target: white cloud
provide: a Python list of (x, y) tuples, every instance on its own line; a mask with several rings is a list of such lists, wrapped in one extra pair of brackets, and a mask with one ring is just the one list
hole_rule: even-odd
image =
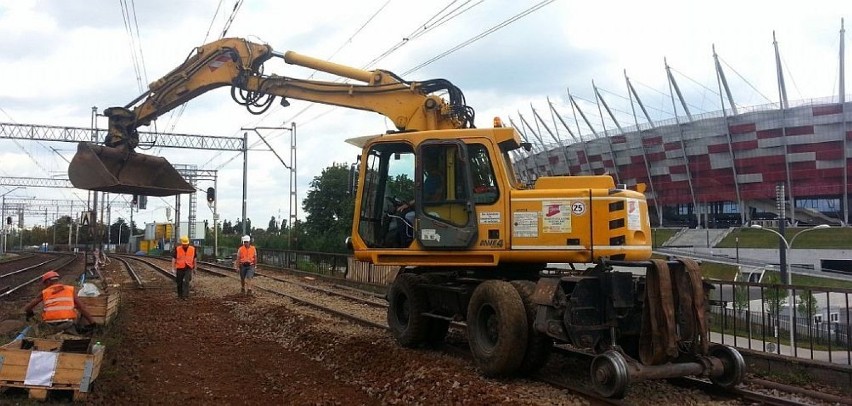
[[(790, 99), (833, 96), (837, 91), (839, 23), (848, 9), (842, 0), (831, 0), (815, 4), (787, 1), (719, 1), (710, 3), (659, 0), (642, 2), (592, 2), (558, 1), (408, 75), (407, 80), (446, 78), (460, 87), (477, 113), (477, 126), (489, 126), (493, 116), (517, 116), (518, 111), (531, 121), (530, 102), (549, 121), (548, 96), (570, 124), (574, 125), (566, 89), (571, 90), (595, 126), (600, 121), (594, 101), (591, 82), (595, 82), (624, 125), (633, 124), (623, 74), (625, 69), (655, 118), (672, 114), (663, 62), (666, 57), (695, 113), (720, 110), (711, 47), (715, 43), (738, 104), (751, 105), (777, 101), (772, 31), (777, 33)], [(92, 108), (126, 104), (140, 93), (131, 60), (130, 42), (118, 2), (103, 0), (81, 2), (0, 0), (0, 121), (48, 125), (89, 126)], [(280, 51), (291, 50), (359, 68), (406, 38), (411, 40), (370, 68), (381, 68), (400, 74), (497, 25), (535, 3), (503, 0), (470, 3), (470, 10), (421, 35), (434, 22), (429, 19), (450, 2), (393, 1), (377, 13), (386, 0), (289, 2), (262, 0), (244, 2), (227, 35), (265, 41)], [(227, 88), (208, 93), (190, 102), (178, 121), (171, 112), (160, 119), (157, 128), (174, 132), (236, 137), (242, 135), (241, 127), (298, 125), (298, 198), (304, 198), (311, 179), (332, 163), (352, 162), (358, 151), (342, 141), (347, 138), (381, 133), (393, 127), (382, 117), (373, 113), (310, 104), (294, 100), (289, 108), (274, 107), (266, 116), (253, 116), (231, 101)], [(218, 38), (231, 7), (226, 3), (211, 25), (218, 0), (170, 1), (154, 0), (135, 3), (148, 83), (179, 65), (210, 29), (210, 40)], [(271, 152), (249, 152), (248, 215), (256, 225), (265, 225), (271, 215), (288, 215), (289, 174)], [(241, 217), (242, 157), (226, 162), (237, 153), (162, 149), (152, 150), (172, 161), (219, 170), (219, 211), (225, 220)], [(0, 176), (47, 176), (13, 141), (0, 139)], [(55, 153), (28, 140), (25, 149), (51, 172), (66, 165)], [(151, 199), (148, 210), (137, 215), (140, 222), (165, 220), (165, 208), (175, 200)], [(275, 61), (268, 64), (265, 72), (305, 79), (312, 72)], [(289, 162), (289, 132), (268, 131), (269, 140), (284, 159)], [(70, 196), (72, 192), (32, 189), (42, 198)], [(70, 156), (74, 148), (71, 144), (47, 144)], [(211, 219), (200, 194), (198, 219)], [(314, 79), (329, 80), (328, 75), (317, 75)]]

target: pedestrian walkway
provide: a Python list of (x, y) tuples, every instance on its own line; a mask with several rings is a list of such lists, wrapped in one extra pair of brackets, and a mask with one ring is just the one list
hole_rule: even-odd
[(724, 228), (726, 229), (684, 229), (673, 236), (662, 245), (665, 247), (712, 247), (724, 238), (732, 229)]
[[(777, 249), (754, 249), (718, 248), (697, 247), (659, 247), (654, 250), (655, 254), (666, 256), (688, 257), (696, 259), (734, 266), (741, 266), (745, 269), (761, 268), (778, 270), (779, 254)], [(852, 274), (822, 271), (819, 265), (820, 259), (845, 259), (852, 258), (852, 252), (845, 250), (795, 249), (789, 251), (788, 260), (791, 273), (833, 279), (852, 281)]]
[(775, 342), (765, 342), (762, 340), (753, 338), (750, 340), (746, 337), (735, 336), (730, 334), (723, 335), (720, 333), (710, 332), (710, 342), (728, 345), (739, 348), (749, 349), (754, 351), (765, 352), (779, 355), (825, 362), (844, 365), (848, 365), (852, 364), (852, 351), (845, 349), (834, 349), (830, 352), (826, 350), (813, 350), (797, 346), (795, 354), (791, 353), (791, 346), (782, 343), (777, 350)]

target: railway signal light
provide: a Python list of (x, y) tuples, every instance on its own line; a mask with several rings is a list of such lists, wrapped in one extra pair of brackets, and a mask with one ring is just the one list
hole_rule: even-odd
[(207, 202), (209, 203), (213, 203), (215, 200), (215, 189), (212, 187), (208, 187), (206, 191), (207, 198)]
[(12, 225), (12, 217), (10, 216), (9, 215), (6, 219), (6, 224), (8, 225)]

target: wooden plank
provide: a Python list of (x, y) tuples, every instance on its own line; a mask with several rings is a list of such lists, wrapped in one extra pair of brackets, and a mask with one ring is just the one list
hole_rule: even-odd
[(106, 324), (112, 320), (116, 314), (119, 301), (119, 292), (111, 292), (111, 293), (93, 297), (78, 297), (78, 299), (91, 315), (97, 324)]
[(73, 398), (71, 399), (75, 402), (82, 402), (86, 401), (88, 397), (88, 393), (78, 391), (74, 391)]
[(43, 401), (47, 399), (47, 389), (28, 388), (29, 394), (29, 398), (32, 399)]

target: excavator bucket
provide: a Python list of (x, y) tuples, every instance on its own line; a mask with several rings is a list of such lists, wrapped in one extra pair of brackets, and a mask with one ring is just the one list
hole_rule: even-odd
[(115, 148), (107, 147), (85, 142), (80, 142), (76, 153), (69, 166), (68, 172), (69, 178), (74, 187), (82, 189), (124, 194), (131, 194), (151, 196), (168, 196), (194, 192), (195, 190), (177, 171), (166, 159)]

